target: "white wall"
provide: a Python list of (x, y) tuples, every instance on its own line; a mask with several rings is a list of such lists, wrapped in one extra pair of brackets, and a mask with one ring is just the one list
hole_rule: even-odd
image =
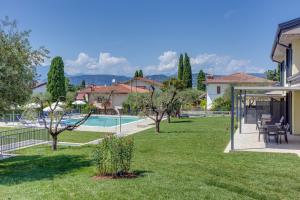
[[(223, 96), (225, 91), (231, 86), (228, 84), (208, 84), (206, 85), (207, 93), (207, 108), (208, 110), (211, 109), (213, 101), (217, 98)], [(220, 86), (220, 94), (217, 94), (217, 86)]]
[[(134, 80), (134, 81), (127, 83), (127, 85), (135, 87), (135, 86), (140, 87), (145, 87), (145, 89), (150, 90), (151, 88), (152, 83), (151, 85), (151, 83), (140, 80)], [(160, 90), (160, 89), (157, 85), (153, 85), (155, 89), (156, 90)]]
[[(111, 99), (111, 101), (112, 105), (107, 108), (113, 108), (115, 106), (122, 106), (124, 101), (127, 100), (128, 96), (128, 94), (112, 94)], [(92, 93), (89, 97), (89, 103), (92, 104), (97, 104), (99, 107), (101, 104), (102, 103), (97, 103), (98, 97), (103, 97), (103, 96), (107, 97), (110, 95), (106, 94), (96, 93)]]

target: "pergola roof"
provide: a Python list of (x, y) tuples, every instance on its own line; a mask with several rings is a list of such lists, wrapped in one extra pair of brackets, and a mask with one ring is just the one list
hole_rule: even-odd
[(250, 86), (236, 86), (235, 85), (234, 90), (238, 90), (255, 91), (300, 91), (300, 87), (287, 87), (271, 86), (252, 86), (254, 87)]

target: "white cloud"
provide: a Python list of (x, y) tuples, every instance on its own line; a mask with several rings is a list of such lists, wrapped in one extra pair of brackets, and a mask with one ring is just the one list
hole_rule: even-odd
[[(144, 74), (148, 75), (153, 74), (166, 74), (171, 75), (177, 73), (178, 53), (174, 51), (169, 50), (164, 52), (157, 57), (157, 64), (147, 65), (143, 65), (139, 67), (131, 65), (125, 57), (120, 57), (114, 56), (107, 52), (101, 52), (98, 58), (94, 58), (83, 52), (79, 53), (78, 57), (74, 60), (66, 60), (65, 65), (66, 72), (71, 75), (82, 74), (113, 74), (126, 75), (131, 76), (136, 69), (140, 69), (144, 70)], [(227, 55), (221, 55), (204, 53), (190, 58), (193, 73), (198, 73), (200, 69), (203, 69), (205, 72), (215, 74), (229, 74), (237, 72), (252, 72), (261, 73), (265, 71), (265, 68), (257, 67), (252, 64), (250, 60), (246, 59), (241, 59), (233, 58)]]
[(174, 73), (176, 72), (177, 68), (177, 64), (178, 60), (177, 53), (174, 51), (166, 51), (158, 57), (159, 63), (158, 65), (154, 65), (146, 66), (145, 68), (145, 72), (148, 74), (167, 73), (167, 74)]
[(106, 66), (107, 65), (112, 65), (126, 63), (127, 61), (127, 59), (123, 57), (114, 57), (109, 54), (111, 53), (100, 53), (99, 58), (99, 64), (102, 65)]
[(96, 58), (91, 57), (87, 54), (83, 52), (81, 52), (75, 60), (66, 60), (66, 72), (71, 75), (82, 74), (119, 74), (123, 73), (125, 74), (132, 73), (134, 69), (130, 67), (128, 63), (126, 58), (122, 57), (117, 57), (113, 56), (109, 53), (105, 52), (100, 52), (98, 59)]
[(229, 74), (237, 72), (250, 72), (261, 73), (265, 71), (265, 69), (260, 67), (253, 66), (253, 65), (250, 60), (244, 59), (237, 59), (233, 58), (230, 56), (224, 55), (210, 54), (204, 53), (191, 58), (191, 62), (192, 68), (194, 72), (198, 72), (201, 69), (209, 73), (216, 74)]

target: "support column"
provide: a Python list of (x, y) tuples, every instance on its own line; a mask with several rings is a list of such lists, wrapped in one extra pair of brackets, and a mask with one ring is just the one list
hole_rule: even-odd
[(246, 109), (246, 89), (244, 92), (244, 115), (243, 113), (244, 119), (244, 123), (247, 123), (247, 119), (246, 121), (247, 117), (246, 114), (247, 116)]
[(231, 86), (231, 132), (230, 136), (231, 144), (231, 150), (234, 150), (234, 104), (235, 106), (234, 101), (234, 88), (235, 87)]
[[(238, 106), (239, 108), (238, 103), (238, 95), (236, 95), (236, 121), (238, 124), (239, 114), (238, 110), (239, 112), (238, 108), (239, 110)], [(233, 90), (233, 92), (234, 92), (234, 91)], [(234, 96), (234, 95), (233, 94), (233, 96)]]
[(242, 131), (241, 132), (242, 126), (242, 90), (240, 90), (239, 95), (239, 100), (240, 98), (239, 105), (239, 119), (240, 117), (239, 126), (239, 131), (240, 135)]

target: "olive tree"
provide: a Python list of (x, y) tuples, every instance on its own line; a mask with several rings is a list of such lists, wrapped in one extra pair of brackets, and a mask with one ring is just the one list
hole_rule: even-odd
[(178, 92), (175, 87), (171, 87), (167, 90), (163, 91), (156, 91), (154, 87), (153, 86), (150, 92), (150, 93), (143, 94), (138, 96), (136, 103), (138, 108), (140, 111), (140, 113), (148, 117), (154, 121), (155, 122), (156, 132), (159, 133), (160, 131), (160, 124), (167, 111), (172, 104), (177, 100), (177, 96)]
[(11, 106), (21, 105), (29, 100), (32, 92), (32, 88), (35, 84), (35, 80), (36, 72), (35, 68), (43, 63), (49, 51), (43, 47), (36, 49), (33, 48), (30, 43), (29, 40), (30, 31), (21, 31), (18, 29), (16, 21), (11, 21), (7, 16), (4, 20), (0, 20), (0, 92), (1, 96), (0, 107), (0, 111), (4, 111), (10, 109)]
[[(57, 150), (58, 135), (63, 132), (66, 131), (71, 131), (77, 128), (81, 125), (90, 117), (92, 113), (91, 111), (83, 117), (76, 122), (71, 124), (64, 124), (64, 126), (62, 122), (63, 118), (68, 114), (69, 109), (67, 104), (60, 105), (60, 103), (65, 101), (65, 97), (59, 97), (53, 104), (51, 100), (52, 96), (46, 93), (46, 94), (41, 95), (39, 94), (32, 97), (33, 102), (38, 104), (40, 108), (40, 109), (36, 110), (40, 113), (40, 117), (42, 121), (44, 127), (52, 137), (52, 150)], [(45, 106), (49, 106), (48, 117), (45, 116), (43, 110), (42, 110)]]

